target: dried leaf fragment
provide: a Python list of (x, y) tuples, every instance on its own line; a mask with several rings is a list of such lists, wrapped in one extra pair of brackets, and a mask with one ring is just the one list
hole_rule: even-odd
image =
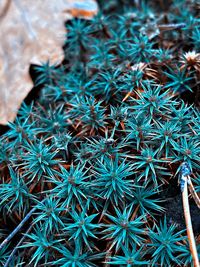
[[(50, 1), (46, 0), (29, 1), (25, 0), (4, 0), (0, 2), (0, 36), (1, 40), (0, 53), (0, 124), (7, 124), (8, 121), (13, 121), (20, 105), (33, 86), (32, 81), (29, 75), (29, 68), (30, 64), (39, 64), (48, 60), (53, 63), (60, 63), (63, 59), (64, 56), (62, 46), (64, 41), (65, 31), (64, 22), (68, 19), (72, 17), (72, 15), (81, 16), (85, 15), (90, 16), (97, 13), (97, 6), (95, 2), (91, 0), (87, 0), (91, 3), (95, 3), (93, 5), (79, 4), (82, 3), (86, 3), (87, 1), (53, 0)], [(84, 8), (89, 8), (89, 9), (84, 11)], [(74, 11), (76, 6), (76, 12)]]

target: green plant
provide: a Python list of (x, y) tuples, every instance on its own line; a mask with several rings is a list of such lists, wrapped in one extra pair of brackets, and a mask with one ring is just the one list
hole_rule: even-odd
[(27, 211), (29, 208), (32, 201), (34, 201), (34, 197), (30, 192), (28, 187), (24, 180), (24, 177), (19, 174), (19, 172), (15, 172), (13, 168), (9, 167), (10, 178), (10, 182), (8, 183), (2, 183), (0, 186), (1, 201), (0, 202), (0, 209), (3, 209), (4, 214), (16, 212), (21, 216), (25, 216), (24, 215)]
[(45, 145), (43, 140), (39, 138), (36, 142), (35, 140), (32, 142), (28, 141), (27, 140), (23, 146), (24, 150), (21, 156), (23, 160), (21, 164), (19, 164), (26, 172), (26, 173), (30, 178), (30, 182), (31, 182), (36, 178), (38, 182), (44, 175), (48, 175), (49, 177), (53, 177), (54, 175), (54, 171), (53, 166), (59, 163), (59, 161), (55, 159), (54, 159), (56, 155), (56, 151), (52, 152), (51, 151), (53, 147), (54, 146), (49, 146)]
[(134, 37), (133, 41), (130, 45), (130, 49), (129, 46), (127, 49), (132, 62), (135, 63), (145, 62), (149, 62), (150, 60), (149, 55), (150, 57), (153, 53), (153, 49), (152, 48), (154, 44), (151, 42), (149, 42), (149, 40), (147, 36), (140, 35)]
[(132, 109), (137, 110), (138, 116), (140, 116), (143, 118), (147, 117), (150, 121), (156, 119), (154, 118), (158, 118), (163, 115), (169, 113), (170, 109), (171, 106), (176, 105), (176, 101), (172, 100), (173, 97), (170, 94), (168, 90), (163, 91), (161, 86), (155, 85), (148, 82), (149, 83), (144, 83), (146, 84), (142, 86), (143, 92), (137, 91), (136, 90), (136, 94), (138, 95), (138, 98), (132, 100), (135, 105), (134, 104)]
[(116, 247), (116, 251), (124, 245), (127, 249), (130, 245), (132, 247), (136, 244), (140, 245), (144, 239), (143, 235), (145, 234), (143, 226), (144, 226), (144, 218), (143, 216), (139, 217), (136, 219), (132, 220), (133, 206), (128, 207), (125, 207), (122, 213), (119, 209), (115, 208), (116, 217), (109, 214), (105, 214), (111, 222), (110, 224), (104, 226), (107, 228), (102, 232), (106, 234), (103, 238), (110, 239), (111, 239), (112, 242), (111, 242), (109, 250), (113, 248), (114, 246)]
[(107, 208), (110, 203), (114, 206), (115, 205), (119, 206), (119, 203), (123, 203), (126, 199), (130, 198), (132, 195), (133, 184), (130, 178), (128, 179), (133, 173), (131, 165), (125, 162), (125, 159), (119, 165), (118, 156), (116, 156), (113, 161), (108, 158), (104, 158), (104, 160), (98, 162), (93, 171), (93, 173), (96, 178), (93, 183), (94, 190), (97, 196), (105, 200), (105, 204), (103, 212), (107, 210)]
[(139, 207), (139, 213), (142, 215), (148, 215), (152, 216), (159, 212), (163, 212), (164, 210), (162, 206), (161, 205), (161, 200), (156, 197), (153, 196), (156, 196), (158, 194), (158, 190), (157, 188), (153, 188), (145, 187), (145, 185), (141, 186), (138, 186), (136, 185), (132, 193), (134, 197), (132, 201), (133, 204)]
[(86, 245), (89, 250), (92, 250), (93, 242), (90, 240), (93, 238), (97, 239), (96, 233), (97, 229), (101, 227), (99, 224), (93, 222), (95, 218), (96, 218), (98, 214), (87, 215), (86, 208), (85, 208), (80, 212), (78, 213), (74, 208), (72, 212), (70, 212), (71, 219), (65, 226), (63, 230), (66, 231), (67, 235), (70, 237), (69, 240), (73, 239), (74, 240), (84, 247)]
[(153, 229), (149, 229), (149, 235), (151, 242), (151, 243), (147, 245), (150, 247), (150, 252), (152, 256), (151, 265), (152, 266), (157, 266), (157, 264), (160, 264), (160, 266), (170, 266), (170, 262), (175, 262), (178, 264), (181, 262), (176, 258), (175, 254), (179, 252), (180, 253), (181, 253), (185, 250), (183, 250), (183, 245), (178, 245), (178, 242), (180, 242), (184, 240), (183, 236), (180, 235), (185, 231), (180, 232), (176, 232), (176, 226), (173, 224), (168, 227), (167, 224), (166, 218), (165, 216), (164, 222), (160, 222), (159, 226), (155, 224)]
[(144, 253), (143, 252), (143, 247), (142, 247), (138, 250), (137, 251), (136, 246), (133, 246), (132, 250), (127, 249), (126, 247), (122, 247), (123, 255), (124, 256), (118, 255), (114, 256), (109, 258), (108, 262), (107, 263), (111, 265), (124, 266), (128, 267), (143, 266), (148, 266), (149, 262), (142, 259)]
[(170, 72), (165, 72), (166, 76), (170, 78), (171, 82), (170, 80), (166, 85), (165, 88), (171, 88), (176, 92), (182, 92), (186, 90), (187, 90), (191, 91), (192, 90), (189, 85), (189, 81), (192, 81), (190, 80), (194, 78), (192, 77), (187, 77), (186, 74), (186, 70), (180, 71), (179, 69), (176, 71), (169, 69)]
[(32, 247), (34, 248), (34, 252), (31, 257), (31, 259), (29, 262), (30, 264), (33, 263), (34, 267), (38, 266), (39, 262), (44, 258), (44, 263), (47, 263), (52, 256), (53, 255), (54, 255), (56, 249), (61, 241), (61, 239), (55, 239), (55, 235), (48, 235), (46, 230), (39, 224), (37, 224), (34, 229), (34, 232), (25, 235), (30, 239), (26, 243), (20, 246), (20, 248), (28, 248)]
[(140, 173), (138, 180), (144, 178), (146, 183), (148, 184), (150, 182), (149, 180), (153, 181), (154, 185), (157, 186), (159, 177), (160, 177), (162, 182), (164, 182), (162, 177), (169, 175), (165, 167), (162, 167), (163, 160), (158, 158), (158, 150), (153, 151), (152, 149), (147, 147), (141, 150), (141, 155), (134, 156), (130, 156), (134, 159), (136, 159), (136, 161), (133, 165), (136, 171)]
[(51, 262), (49, 262), (50, 265), (57, 266), (76, 267), (96, 267), (98, 266), (94, 263), (92, 262), (100, 258), (101, 259), (103, 255), (103, 253), (95, 254), (93, 254), (84, 249), (76, 242), (75, 247), (74, 249), (70, 249), (70, 251), (67, 247), (63, 246), (59, 247), (61, 248), (57, 248), (57, 250), (60, 254), (60, 258)]
[[(198, 109), (200, 64), (199, 47), (199, 6), (198, 1), (150, 1), (112, 0), (106, 2), (100, 0), (100, 13), (90, 20), (76, 18), (66, 21), (67, 36), (64, 44), (65, 60), (59, 64), (52, 64), (48, 61), (33, 68), (34, 81), (38, 96), (30, 105), (23, 103), (15, 121), (8, 124), (8, 129), (0, 138), (0, 227), (8, 231), (0, 231), (0, 264), (10, 266), (64, 266), (69, 267), (150, 266), (162, 266), (193, 265), (188, 245), (185, 241), (186, 234), (174, 225), (171, 221), (176, 221), (176, 212), (181, 209), (175, 200), (172, 206), (165, 202), (179, 197), (180, 189), (176, 186), (183, 161), (192, 169), (191, 179), (197, 192), (200, 191), (200, 151), (199, 136), (200, 114)], [(165, 215), (164, 221), (157, 223)]]
[(33, 222), (35, 224), (38, 222), (42, 222), (42, 226), (46, 233), (49, 233), (50, 231), (50, 234), (56, 230), (58, 233), (63, 226), (64, 228), (64, 223), (61, 214), (65, 209), (61, 207), (60, 200), (58, 199), (56, 199), (50, 196), (51, 197), (47, 199), (43, 202), (39, 202), (37, 206), (37, 210), (35, 211), (33, 215), (35, 218)]
[[(189, 266), (194, 267), (193, 262), (192, 255), (191, 255), (188, 242), (187, 241), (186, 247), (185, 245), (182, 252), (178, 257), (180, 260), (184, 265), (185, 266)], [(200, 245), (197, 246), (198, 254), (200, 257)]]
[(62, 166), (60, 166), (61, 170), (61, 172), (57, 173), (59, 178), (61, 179), (52, 179), (51, 177), (51, 180), (55, 186), (52, 191), (55, 196), (63, 200), (62, 203), (62, 207), (65, 208), (72, 207), (70, 206), (75, 207), (77, 203), (81, 206), (83, 206), (86, 200), (89, 195), (89, 191), (88, 189), (90, 188), (89, 177), (87, 174), (87, 170), (84, 169), (85, 165), (81, 166), (79, 163), (79, 165), (75, 166), (71, 164), (69, 171)]
[(36, 86), (44, 84), (53, 84), (55, 78), (56, 79), (60, 74), (59, 69), (56, 69), (56, 65), (51, 65), (49, 61), (46, 62), (39, 66), (35, 66), (35, 70), (38, 74), (38, 75), (35, 82), (36, 84)]

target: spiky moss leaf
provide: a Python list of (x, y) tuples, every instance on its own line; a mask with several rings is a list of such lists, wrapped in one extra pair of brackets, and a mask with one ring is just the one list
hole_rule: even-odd
[(177, 253), (183, 253), (184, 251), (184, 246), (181, 242), (186, 238), (181, 235), (185, 232), (185, 230), (177, 232), (176, 230), (176, 226), (177, 225), (173, 224), (168, 227), (166, 217), (165, 217), (163, 223), (161, 220), (159, 226), (155, 224), (153, 229), (149, 229), (149, 233), (148, 234), (150, 238), (151, 242), (148, 245), (152, 260), (151, 261), (151, 266), (157, 266), (157, 264), (159, 264), (164, 267), (166, 266), (166, 267), (171, 265), (171, 263), (175, 263), (180, 264), (179, 260), (176, 256)]
[[(1, 210), (3, 215), (0, 220), (2, 227), (10, 228), (10, 221), (15, 225), (28, 213), (32, 206), (37, 205), (37, 209), (28, 223), (35, 226), (25, 238), (24, 243), (9, 265), (14, 266), (24, 261), (26, 265), (48, 265), (74, 267), (102, 266), (106, 262), (116, 266), (145, 266), (151, 257), (150, 265), (162, 263), (171, 266), (176, 265), (173, 256), (181, 259), (184, 263), (189, 262), (185, 250), (168, 253), (169, 248), (163, 245), (163, 240), (170, 236), (173, 248), (174, 237), (179, 238), (177, 229), (152, 226), (157, 218), (163, 215), (162, 196), (171, 185), (171, 178), (176, 179), (182, 161), (186, 161), (192, 169), (194, 182), (198, 191), (199, 163), (199, 112), (192, 106), (187, 105), (174, 96), (174, 90), (177, 97), (182, 90), (197, 90), (199, 70), (198, 39), (199, 21), (197, 17), (198, 5), (195, 1), (174, 1), (169, 6), (163, 1), (164, 8), (160, 6), (158, 1), (135, 1), (134, 7), (129, 0), (113, 0), (103, 4), (104, 10), (114, 10), (117, 15), (101, 13), (92, 20), (74, 19), (66, 23), (68, 37), (64, 46), (66, 58), (62, 66), (51, 65), (49, 61), (36, 68), (36, 85), (42, 89), (37, 100), (29, 106), (23, 104), (15, 122), (9, 124), (10, 130), (1, 138), (0, 151), (0, 168), (2, 197)], [(170, 14), (167, 26), (160, 13), (162, 9), (169, 10)], [(14, 244), (13, 239), (2, 255), (3, 261)], [(18, 180), (11, 177), (9, 168), (13, 169)], [(187, 49), (196, 51), (186, 53)], [(148, 243), (151, 250), (147, 253)], [(164, 249), (159, 251), (158, 244)]]

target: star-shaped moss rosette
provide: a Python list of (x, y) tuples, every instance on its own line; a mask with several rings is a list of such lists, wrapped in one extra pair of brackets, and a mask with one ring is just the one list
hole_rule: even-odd
[[(185, 102), (181, 99), (183, 87), (186, 93), (195, 92), (198, 87), (199, 67), (197, 46), (194, 42), (194, 34), (197, 30), (199, 20), (195, 12), (198, 5), (191, 1), (173, 1), (168, 7), (169, 16), (164, 18), (160, 15), (161, 1), (151, 1), (147, 6), (146, 1), (134, 3), (128, 1), (112, 1), (100, 3), (101, 12), (91, 20), (73, 19), (66, 23), (67, 35), (64, 47), (65, 57), (64, 64), (59, 66), (46, 61), (35, 68), (36, 82), (41, 88), (39, 96), (31, 105), (23, 104), (15, 121), (9, 124), (9, 130), (1, 136), (0, 149), (0, 197), (1, 226), (0, 233), (1, 245), (0, 262), (6, 266), (14, 266), (18, 265), (79, 267), (110, 266), (130, 267), (137, 266), (192, 266), (193, 262), (188, 246), (186, 231), (168, 214), (175, 214), (177, 209), (183, 209), (180, 205), (169, 213), (165, 202), (172, 200), (182, 195), (177, 185), (182, 163), (186, 162), (192, 171), (191, 178), (195, 189), (198, 193), (200, 175), (199, 156), (200, 148), (199, 137), (200, 113), (196, 106)], [(157, 24), (159, 31), (151, 39), (142, 29), (148, 22)], [(189, 50), (196, 53), (187, 54)], [(195, 229), (196, 236), (200, 233)]]

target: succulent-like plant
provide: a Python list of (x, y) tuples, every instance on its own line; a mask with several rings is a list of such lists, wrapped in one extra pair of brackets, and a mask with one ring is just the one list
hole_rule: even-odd
[(130, 45), (130, 49), (128, 46), (129, 57), (133, 59), (131, 60), (133, 63), (148, 62), (150, 61), (150, 56), (152, 55), (153, 51), (153, 43), (151, 42), (149, 42), (148, 37), (140, 34), (140, 35), (134, 37), (134, 38), (131, 44)]
[(104, 255), (103, 253), (96, 254), (90, 253), (92, 252), (85, 250), (77, 241), (75, 244), (75, 248), (68, 249), (66, 246), (62, 246), (58, 248), (57, 249), (57, 250), (59, 253), (60, 254), (59, 259), (49, 262), (50, 266), (57, 266), (76, 267), (95, 267), (99, 266), (93, 262), (97, 260), (97, 259), (101, 259)]
[(143, 186), (140, 186), (136, 185), (133, 191), (133, 195), (134, 197), (132, 201), (132, 204), (139, 207), (139, 213), (142, 215), (149, 215), (153, 217), (156, 213), (159, 213), (164, 212), (164, 208), (161, 205), (162, 200), (161, 200), (156, 196), (158, 193), (158, 189), (151, 188)]
[(24, 121), (20, 120), (17, 117), (14, 123), (10, 122), (8, 123), (10, 129), (9, 130), (7, 133), (7, 137), (8, 137), (10, 141), (10, 145), (15, 146), (16, 144), (18, 145), (28, 139), (32, 136), (36, 134), (37, 134), (38, 130), (36, 126), (35, 127), (35, 122), (30, 123), (29, 118), (28, 116)]
[(101, 227), (99, 224), (93, 222), (95, 218), (96, 218), (98, 214), (87, 215), (87, 209), (86, 207), (80, 212), (76, 212), (75, 208), (71, 213), (70, 211), (71, 220), (67, 223), (66, 224), (63, 230), (66, 231), (67, 235), (69, 236), (69, 240), (73, 239), (74, 240), (84, 247), (85, 245), (90, 250), (92, 250), (93, 242), (90, 240), (93, 238), (97, 239), (96, 233), (97, 229)]
[(133, 116), (127, 121), (126, 126), (126, 132), (128, 135), (127, 137), (128, 141), (132, 143), (132, 144), (136, 144), (136, 147), (138, 151), (142, 146), (142, 143), (144, 143), (149, 135), (150, 132), (152, 132), (152, 126), (150, 121), (151, 120), (147, 118), (142, 116), (135, 117), (137, 116)]
[(159, 117), (159, 116), (163, 116), (168, 113), (170, 112), (170, 107), (177, 104), (176, 103), (173, 99), (172, 101), (173, 96), (168, 93), (170, 92), (166, 90), (164, 91), (163, 91), (161, 86), (155, 86), (150, 83), (144, 83), (146, 84), (142, 86), (143, 91), (142, 92), (138, 91), (135, 92), (138, 96), (138, 98), (132, 100), (137, 104), (133, 105), (133, 109), (138, 111), (137, 112), (138, 116), (145, 117), (146, 117), (152, 120)]
[(93, 182), (94, 189), (98, 197), (99, 197), (105, 200), (105, 205), (103, 211), (104, 212), (106, 211), (109, 204), (118, 206), (121, 202), (121, 205), (124, 201), (132, 196), (133, 183), (130, 177), (133, 173), (132, 166), (124, 160), (120, 163), (117, 155), (113, 160), (106, 158), (102, 161), (98, 161), (98, 162), (93, 171), (93, 173), (96, 178)]
[(31, 203), (34, 199), (34, 197), (30, 192), (28, 187), (25, 181), (24, 182), (24, 177), (21, 175), (11, 167), (9, 167), (10, 180), (9, 182), (0, 184), (0, 192), (1, 196), (0, 203), (0, 209), (3, 209), (4, 214), (9, 214), (15, 212), (19, 214), (19, 216), (24, 216), (24, 215), (30, 207)]
[(108, 69), (112, 67), (113, 62), (115, 58), (114, 56), (110, 51), (112, 47), (111, 46), (108, 42), (97, 42), (97, 43), (93, 45), (93, 52), (90, 57), (90, 59), (89, 66), (95, 68), (100, 69), (98, 68)]
[(45, 141), (41, 139), (36, 141), (34, 140), (33, 142), (27, 141), (24, 143), (23, 148), (24, 150), (21, 156), (22, 156), (23, 162), (19, 165), (26, 171), (26, 175), (30, 178), (30, 182), (31, 182), (36, 178), (37, 182), (38, 181), (42, 178), (42, 176), (46, 175), (50, 177), (54, 176), (54, 171), (53, 166), (54, 166), (59, 163), (59, 160), (55, 159), (56, 153), (57, 155), (56, 151), (52, 151), (53, 146), (48, 146), (43, 142)]
[(144, 260), (143, 259), (142, 257), (144, 253), (142, 250), (143, 250), (143, 247), (137, 250), (136, 246), (133, 246), (131, 250), (125, 247), (122, 247), (123, 255), (117, 255), (109, 258), (107, 262), (108, 264), (116, 266), (132, 267), (139, 266), (144, 266), (142, 267), (148, 266), (149, 262)]
[(87, 139), (87, 143), (85, 144), (89, 153), (90, 155), (90, 159), (89, 157), (88, 161), (94, 161), (97, 159), (103, 160), (106, 158), (113, 158), (113, 159), (118, 156), (118, 157), (122, 157), (122, 153), (120, 153), (120, 149), (121, 151), (127, 144), (126, 140), (114, 140), (113, 138), (115, 130), (115, 127), (109, 137), (108, 135), (108, 131), (106, 129), (105, 132), (105, 137), (101, 136), (98, 138), (93, 138)]
[(155, 142), (159, 142), (160, 146), (160, 151), (163, 150), (166, 152), (164, 154), (166, 158), (168, 158), (170, 149), (171, 148), (176, 145), (176, 143), (179, 139), (182, 136), (186, 135), (181, 132), (181, 126), (178, 121), (167, 121), (162, 124), (162, 123), (158, 121), (156, 124), (157, 124), (157, 129), (155, 129), (155, 133), (152, 134), (153, 140), (155, 140)]
[[(189, 266), (194, 267), (192, 256), (190, 252), (190, 250), (188, 242), (187, 242), (186, 246), (184, 246), (182, 251), (178, 257), (178, 258), (183, 265), (185, 266)], [(200, 255), (200, 245), (197, 245), (197, 251), (199, 257)]]
[(177, 68), (177, 70), (175, 70), (169, 69), (169, 72), (165, 72), (165, 74), (170, 80), (167, 84), (166, 82), (165, 88), (171, 88), (175, 91), (173, 92), (184, 92), (186, 90), (192, 91), (192, 90), (189, 85), (189, 81), (190, 81), (194, 78), (192, 77), (187, 77), (186, 75), (186, 71), (185, 69), (181, 71)]
[(35, 82), (36, 84), (37, 85), (48, 84), (52, 85), (54, 81), (57, 77), (59, 77), (60, 72), (59, 69), (56, 68), (56, 65), (51, 65), (49, 61), (47, 61), (39, 66), (35, 66), (35, 70), (38, 75)]
[(91, 33), (91, 28), (85, 20), (81, 19), (76, 19), (69, 21), (66, 25), (67, 33), (66, 44), (65, 42), (66, 48), (66, 53), (68, 53), (71, 55), (70, 56), (74, 54), (78, 56), (78, 55), (82, 50), (82, 52), (86, 51), (88, 45), (89, 37)]
[(105, 235), (104, 238), (107, 239), (111, 240), (111, 242), (109, 250), (111, 250), (115, 245), (116, 251), (124, 245), (127, 249), (130, 245), (132, 248), (136, 244), (140, 245), (144, 239), (145, 232), (143, 226), (144, 228), (144, 218), (143, 216), (139, 217), (136, 219), (132, 220), (133, 210), (133, 205), (129, 206), (131, 207), (125, 207), (122, 213), (118, 208), (115, 208), (115, 210), (116, 216), (110, 215), (111, 214), (106, 214), (106, 215), (111, 222), (111, 223), (105, 225), (106, 229), (102, 231)]
[(89, 177), (91, 177), (87, 174), (87, 170), (84, 169), (85, 165), (81, 166), (80, 164), (76, 166), (75, 167), (72, 163), (69, 170), (66, 169), (62, 166), (60, 166), (61, 170), (61, 172), (57, 173), (59, 179), (53, 179), (49, 180), (52, 181), (55, 186), (52, 191), (55, 196), (63, 200), (62, 205), (63, 208), (75, 207), (77, 203), (82, 207), (84, 203), (89, 195), (90, 181)]
[(41, 124), (40, 128), (41, 127), (42, 128), (40, 131), (46, 132), (46, 137), (48, 137), (52, 135), (53, 134), (62, 134), (65, 130), (65, 129), (70, 123), (66, 120), (68, 120), (68, 115), (66, 114), (64, 114), (64, 109), (62, 104), (61, 106), (59, 106), (55, 109), (54, 110), (50, 109), (46, 113), (42, 114), (40, 118)]
[(121, 70), (117, 68), (115, 71), (115, 69), (107, 70), (104, 72), (100, 72), (98, 80), (96, 81), (95, 90), (97, 95), (102, 95), (102, 93), (105, 97), (105, 100), (108, 101), (113, 97), (117, 97), (116, 96), (119, 92), (121, 90), (120, 81), (119, 76), (120, 78)]
[(71, 103), (72, 107), (70, 114), (73, 118), (78, 120), (82, 123), (84, 131), (89, 129), (89, 130), (93, 131), (98, 129), (105, 126), (104, 118), (105, 109), (102, 105), (102, 101), (97, 102), (94, 97), (89, 97), (91, 98), (85, 97), (80, 97), (76, 96)]
[(150, 252), (152, 256), (151, 265), (152, 266), (157, 266), (158, 263), (159, 265), (164, 267), (166, 266), (170, 266), (172, 262), (177, 264), (181, 263), (180, 262), (175, 255), (177, 254), (175, 253), (181, 253), (185, 250), (183, 244), (177, 244), (184, 240), (184, 237), (182, 235), (184, 231), (176, 232), (176, 226), (172, 223), (168, 228), (166, 217), (165, 217), (163, 222), (160, 222), (159, 226), (155, 224), (153, 229), (149, 229), (149, 233), (148, 234), (150, 238), (151, 242), (147, 245), (150, 247)]
[(46, 230), (43, 228), (41, 224), (37, 224), (35, 227), (33, 232), (29, 234), (25, 234), (29, 240), (24, 244), (19, 247), (22, 248), (34, 248), (34, 252), (31, 256), (31, 260), (28, 260), (29, 264), (33, 264), (34, 267), (38, 266), (42, 259), (44, 259), (45, 264), (55, 255), (55, 251), (59, 245), (62, 239), (55, 239), (55, 235), (48, 235)]
[(181, 137), (179, 143), (174, 143), (174, 151), (176, 151), (176, 159), (173, 161), (178, 161), (187, 162), (191, 170), (194, 167), (199, 168), (199, 164), (198, 163), (200, 159), (199, 152), (200, 154), (200, 150), (199, 143), (197, 140), (189, 140), (184, 137)]
[(147, 147), (141, 150), (141, 155), (132, 156), (132, 158), (136, 159), (136, 160), (133, 165), (136, 171), (140, 173), (138, 177), (138, 181), (139, 180), (143, 178), (145, 179), (145, 183), (153, 182), (156, 187), (158, 184), (157, 178), (158, 179), (162, 178), (161, 179), (162, 182), (164, 182), (163, 178), (160, 177), (165, 177), (169, 174), (166, 169), (166, 168), (162, 166), (165, 161), (159, 158), (158, 154), (158, 150), (154, 150), (154, 152), (151, 148)]
[(35, 211), (33, 215), (35, 218), (33, 223), (42, 222), (42, 226), (44, 229), (46, 233), (50, 233), (51, 234), (55, 229), (58, 233), (60, 229), (64, 227), (63, 217), (61, 215), (62, 212), (66, 210), (65, 209), (61, 207), (60, 200), (61, 199), (55, 199), (55, 198), (51, 196), (48, 198), (44, 200), (46, 201), (42, 202), (39, 202), (37, 206), (37, 210)]

